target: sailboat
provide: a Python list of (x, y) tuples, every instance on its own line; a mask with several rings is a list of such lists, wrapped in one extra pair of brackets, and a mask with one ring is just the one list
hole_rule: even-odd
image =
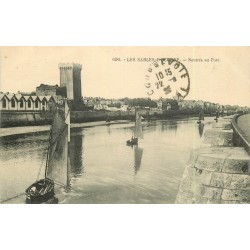
[(54, 184), (68, 188), (70, 184), (69, 181), (69, 153), (70, 131), (70, 112), (66, 100), (64, 100), (64, 108), (58, 106), (56, 109), (53, 121), (50, 132), (49, 143), (46, 159), (46, 165), (44, 174), (44, 178), (37, 181), (27, 188), (25, 192), (27, 200), (28, 200), (32, 203), (39, 203), (47, 201), (49, 199), (53, 198), (54, 194)]
[(214, 120), (217, 122), (218, 122), (218, 119), (220, 115), (218, 109), (216, 112), (216, 116)]
[(136, 110), (135, 115), (135, 121), (134, 136), (132, 136), (131, 140), (129, 140), (127, 141), (127, 145), (131, 146), (136, 145), (138, 145), (138, 139), (142, 139), (143, 138), (142, 127), (141, 120), (141, 116)]
[(198, 119), (197, 123), (202, 123), (200, 122), (204, 121), (204, 115), (203, 111), (200, 111), (199, 116), (199, 121)]

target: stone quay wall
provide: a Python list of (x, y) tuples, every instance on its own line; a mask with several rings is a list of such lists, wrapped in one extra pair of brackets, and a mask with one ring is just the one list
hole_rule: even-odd
[(239, 136), (232, 128), (232, 121), (220, 118), (218, 123), (214, 124), (213, 128), (205, 131), (200, 148), (192, 151), (188, 162), (186, 166), (176, 199), (176, 204), (233, 204), (250, 203), (250, 156), (241, 144), (235, 145), (235, 137)]

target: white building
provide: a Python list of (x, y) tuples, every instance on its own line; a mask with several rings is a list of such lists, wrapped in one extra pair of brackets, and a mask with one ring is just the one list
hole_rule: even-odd
[(50, 110), (52, 104), (56, 102), (57, 102), (56, 97), (50, 96), (45, 96), (27, 95), (23, 95), (19, 93), (17, 94), (9, 93), (3, 94), (5, 93), (0, 93), (0, 110), (10, 110), (31, 111)]
[(121, 103), (121, 107), (120, 110), (123, 111), (127, 111), (128, 109), (128, 105), (122, 104)]

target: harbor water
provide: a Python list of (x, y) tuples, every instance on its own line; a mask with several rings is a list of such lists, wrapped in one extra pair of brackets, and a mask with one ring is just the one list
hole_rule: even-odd
[[(59, 203), (72, 203), (115, 204), (113, 203), (124, 204), (130, 203), (135, 204), (149, 203), (158, 204), (174, 203), (178, 190), (184, 169), (192, 149), (199, 146), (203, 131), (212, 125), (208, 120), (204, 125), (197, 124), (197, 119), (183, 119), (143, 122), (143, 139), (139, 140), (138, 147), (127, 146), (126, 141), (130, 139), (133, 133), (134, 123), (117, 124), (71, 129), (70, 156), (70, 177), (71, 188), (67, 191), (63, 188), (55, 187), (55, 195)], [(24, 190), (38, 178), (43, 176), (48, 144), (49, 132), (35, 133), (0, 137), (0, 202), (25, 203)]]

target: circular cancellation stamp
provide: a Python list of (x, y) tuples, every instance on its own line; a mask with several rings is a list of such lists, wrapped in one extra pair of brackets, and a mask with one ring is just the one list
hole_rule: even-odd
[(145, 76), (146, 81), (145, 86), (147, 90), (147, 96), (156, 96), (161, 97), (165, 96), (167, 98), (172, 98), (176, 100), (182, 100), (188, 95), (190, 88), (190, 79), (189, 74), (185, 66), (179, 61), (175, 59), (171, 58), (161, 58), (163, 59), (158, 59), (152, 62), (148, 67), (147, 72)]

